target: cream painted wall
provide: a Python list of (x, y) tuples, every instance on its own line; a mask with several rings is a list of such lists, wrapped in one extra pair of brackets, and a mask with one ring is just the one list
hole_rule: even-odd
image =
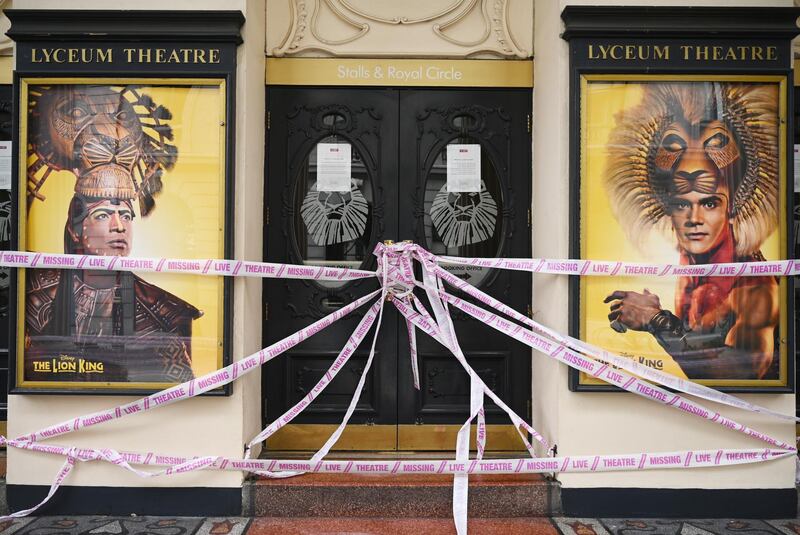
[[(54, 441), (60, 444), (124, 449), (134, 451), (154, 451), (165, 454), (241, 456), (245, 442), (257, 433), (260, 426), (260, 372), (256, 371), (236, 382), (231, 397), (193, 399), (64, 436)], [(235, 211), (235, 258), (261, 260), (263, 188), (264, 108), (264, 64), (263, 43), (265, 11), (264, 0), (171, 0), (168, 6), (158, 0), (143, 0), (136, 5), (137, 9), (241, 10), (247, 19), (242, 31), (246, 42), (239, 47), (236, 84)], [(19, 436), (65, 419), (117, 405), (132, 398), (95, 396), (35, 396), (13, 395), (9, 397), (9, 436)], [(108, 464), (88, 463), (77, 466), (64, 484), (92, 486), (186, 486), (239, 487), (243, 480), (240, 472), (200, 472), (178, 476), (143, 479)], [(261, 340), (261, 281), (245, 277), (236, 279), (234, 286), (233, 356), (237, 359), (259, 350)], [(8, 448), (8, 484), (49, 485), (64, 459)], [(18, 0), (8, 7), (32, 9), (64, 9), (65, 3), (58, 0)], [(102, 0), (76, 0), (68, 6), (74, 9), (109, 9), (109, 4)]]
[[(630, 452), (757, 444), (714, 426), (625, 394), (576, 394), (568, 391), (566, 368), (535, 354), (533, 362), (534, 425), (559, 447), (559, 454)], [(595, 4), (599, 1), (535, 0), (535, 62), (533, 222), (534, 257), (566, 257), (568, 253), (568, 169), (569, 111), (567, 45), (560, 37), (561, 28), (560, 12), (566, 4)], [(151, 449), (168, 454), (241, 454), (242, 444), (258, 430), (260, 413), (260, 384), (257, 372), (235, 385), (233, 397), (193, 400), (64, 437), (59, 443), (132, 449)], [(264, 28), (265, 0), (171, 0), (169, 9), (241, 9), (246, 13), (245, 44), (240, 47), (237, 82), (236, 217), (235, 232), (236, 258), (261, 259), (261, 227), (263, 198)], [(726, 469), (561, 476), (564, 486), (733, 487), (789, 487), (793, 484), (794, 464), (792, 459), (761, 465)], [(9, 396), (9, 436), (17, 436), (69, 417), (116, 405), (128, 398), (92, 397)], [(177, 486), (239, 486), (240, 473), (202, 473), (143, 481), (114, 467), (94, 464), (77, 467), (66, 484), (122, 486), (164, 485)], [(260, 344), (261, 286), (258, 280), (241, 278), (235, 282), (233, 345), (236, 358), (257, 350)], [(533, 300), (537, 319), (563, 332), (567, 330), (568, 307), (567, 284), (563, 277), (536, 275)], [(10, 449), (8, 483), (13, 484), (49, 484), (61, 462), (58, 458)], [(789, 441), (793, 435), (793, 426), (728, 412), (732, 416)], [(763, 395), (750, 398), (787, 413), (794, 411), (794, 395)], [(64, 8), (63, 0), (16, 0), (10, 8)], [(109, 8), (104, 0), (79, 0), (70, 4), (70, 8), (99, 9)], [(267, 24), (280, 21), (280, 5), (288, 0), (271, 0)], [(703, 2), (708, 5), (768, 5), (760, 1), (724, 0)], [(515, 26), (524, 29), (534, 10), (523, 7), (521, 16), (513, 18)], [(163, 2), (144, 0), (136, 6), (141, 9), (163, 9)], [(656, 1), (614, 0), (608, 4), (652, 5)], [(792, 5), (789, 0), (769, 5)]]
[[(532, 222), (533, 256), (537, 258), (569, 258), (568, 236), (569, 232), (568, 203), (569, 194), (568, 169), (568, 76), (567, 45), (559, 36), (561, 31), (559, 3), (552, 0), (537, 0), (535, 4), (534, 55), (538, 55), (534, 61), (533, 146)], [(552, 443), (558, 442), (559, 398), (566, 393), (567, 367), (539, 354), (534, 354), (532, 361), (532, 425)], [(568, 278), (551, 275), (535, 275), (532, 284), (533, 296), (532, 300), (533, 318), (561, 332), (568, 331)]]
[[(558, 444), (558, 455), (649, 452), (725, 447), (761, 447), (762, 443), (629, 394), (572, 393), (567, 388), (567, 368), (537, 354), (533, 360), (534, 424), (553, 443)], [(597, 5), (604, 2), (581, 0), (536, 0), (535, 43), (534, 162), (533, 237), (535, 257), (566, 258), (569, 252), (569, 153), (569, 89), (568, 44), (558, 36), (563, 29), (560, 13), (567, 4)], [(693, 470), (658, 470), (630, 473), (563, 474), (558, 477), (565, 487), (748, 488), (790, 488), (794, 486), (795, 460), (789, 458), (767, 463), (728, 468)], [(534, 282), (533, 306), (538, 320), (562, 332), (568, 329), (567, 280), (563, 277), (536, 275)], [(792, 441), (795, 431), (793, 423), (764, 418), (734, 410), (722, 410), (723, 414), (786, 441)], [(787, 414), (794, 414), (795, 395), (747, 395), (747, 399)], [(728, 6), (792, 6), (792, 1), (761, 1), (714, 0), (674, 2), (669, 4)], [(639, 0), (615, 0), (608, 5), (663, 5), (667, 2)]]
[[(262, 46), (265, 29), (265, 0), (245, 0), (247, 10), (243, 12), (247, 18), (242, 30), (244, 42), (239, 48), (238, 95), (242, 95), (241, 100), (237, 100), (236, 181), (236, 233), (235, 238), (236, 258), (257, 261), (263, 261), (263, 247), (265, 118), (266, 110), (264, 77), (265, 59)], [(235, 284), (234, 305), (234, 355), (246, 356), (261, 349), (262, 335), (262, 280), (250, 277), (238, 277)], [(242, 416), (243, 428), (242, 443), (249, 442), (261, 429), (261, 373), (260, 368), (239, 381), (242, 392)], [(260, 447), (252, 453), (258, 455)]]

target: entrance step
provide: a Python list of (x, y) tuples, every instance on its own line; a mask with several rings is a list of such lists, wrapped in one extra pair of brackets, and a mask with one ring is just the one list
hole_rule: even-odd
[[(340, 533), (368, 535), (452, 535), (456, 533), (452, 519), (411, 518), (400, 519), (375, 518), (371, 519), (297, 518), (292, 519), (271, 517), (254, 519), (247, 534), (266, 535), (317, 535), (321, 533)], [(468, 526), (470, 533), (479, 533), (483, 535), (556, 535), (559, 533), (547, 518), (508, 518), (486, 519), (470, 519)]]
[[(243, 492), (243, 515), (260, 517), (329, 518), (372, 518), (395, 519), (425, 518), (438, 519), (452, 518), (453, 475), (393, 475), (307, 474), (285, 479), (260, 479), (246, 482)], [(474, 475), (469, 477), (469, 517), (490, 519), (557, 516), (561, 511), (559, 484), (538, 474), (514, 475)]]

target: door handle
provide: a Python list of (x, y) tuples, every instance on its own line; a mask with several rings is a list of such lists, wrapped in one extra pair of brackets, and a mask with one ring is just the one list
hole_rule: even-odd
[(327, 296), (322, 298), (321, 302), (322, 306), (328, 309), (338, 309), (343, 307), (345, 303), (341, 297), (335, 296)]

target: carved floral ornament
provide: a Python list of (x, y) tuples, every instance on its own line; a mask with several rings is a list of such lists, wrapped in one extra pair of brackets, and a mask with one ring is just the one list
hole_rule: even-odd
[[(10, 21), (4, 13), (0, 13), (0, 56), (9, 56), (13, 55), (13, 42), (6, 34), (10, 27)], [(7, 0), (0, 0), (0, 12), (8, 7), (9, 1)]]
[[(433, 48), (461, 57), (481, 55), (505, 58), (530, 58), (531, 52), (521, 47), (509, 28), (509, 5), (512, 0), (460, 0), (392, 2), (378, 2), (363, 0), (286, 0), (289, 4), (288, 28), (279, 46), (267, 51), (275, 57), (309, 55), (354, 56), (408, 54), (431, 55)], [(417, 50), (412, 48), (423, 43), (425, 49)]]

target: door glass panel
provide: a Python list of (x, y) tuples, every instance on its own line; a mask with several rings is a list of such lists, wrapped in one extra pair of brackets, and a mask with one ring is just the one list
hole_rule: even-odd
[[(502, 246), (503, 227), (502, 214), (503, 207), (502, 186), (499, 175), (486, 148), (481, 144), (481, 170), (480, 192), (450, 193), (447, 189), (447, 146), (442, 147), (427, 175), (425, 185), (424, 218), (425, 236), (429, 250), (438, 255), (470, 257), (495, 257)], [(491, 272), (489, 268), (443, 264), (444, 268), (474, 285), (478, 284)], [(477, 140), (466, 135), (451, 140), (448, 144), (480, 144)], [(458, 120), (468, 120), (468, 116), (454, 118), (454, 124), (459, 127)]]
[[(317, 141), (320, 143), (351, 144), (351, 166), (350, 189), (343, 191), (317, 191), (317, 145), (315, 144), (300, 167), (295, 183), (294, 202), (294, 241), (301, 259), (305, 265), (360, 268), (371, 255), (370, 244), (373, 196), (371, 180), (361, 155), (356, 146), (340, 135), (331, 135)], [(331, 113), (322, 120), (334, 128), (340, 115)], [(346, 283), (333, 281), (318, 281), (320, 285), (331, 288), (341, 286)]]

